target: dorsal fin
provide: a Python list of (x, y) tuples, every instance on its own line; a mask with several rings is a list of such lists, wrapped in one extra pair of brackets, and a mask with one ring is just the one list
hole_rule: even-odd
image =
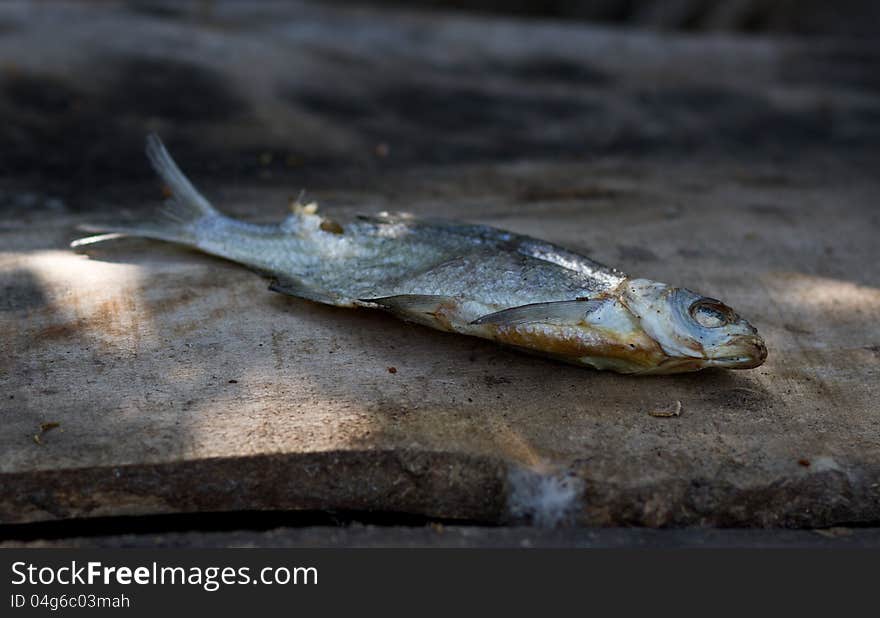
[(483, 245), (493, 245), (514, 251), (525, 256), (545, 261), (567, 269), (582, 273), (592, 278), (603, 280), (608, 289), (614, 287), (626, 278), (626, 274), (616, 269), (604, 265), (586, 256), (552, 243), (481, 224), (472, 224), (430, 217), (426, 218), (417, 217), (405, 212), (381, 212), (375, 215), (358, 215), (359, 219), (375, 224), (404, 225), (413, 229), (424, 228), (433, 228), (448, 234), (454, 234), (471, 239)]

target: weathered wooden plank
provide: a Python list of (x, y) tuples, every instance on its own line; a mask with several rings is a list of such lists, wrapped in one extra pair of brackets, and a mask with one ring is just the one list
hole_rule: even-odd
[[(10, 2), (2, 7), (3, 109), (3, 209), (0, 213), (0, 419), (0, 521), (9, 523), (68, 517), (249, 508), (390, 510), (487, 521), (812, 526), (880, 517), (880, 357), (877, 182), (878, 90), (864, 62), (874, 51), (759, 39), (672, 37), (551, 24), (290, 7), (263, 8), (244, 17), (238, 3), (217, 3), (216, 13), (200, 19), (76, 5), (53, 5), (32, 11)], [(379, 313), (336, 309), (271, 294), (260, 278), (231, 264), (159, 243), (124, 241), (76, 254), (66, 249), (77, 222), (148, 214), (158, 195), (140, 151), (144, 132), (156, 129), (221, 209), (251, 220), (277, 219), (304, 184), (330, 213), (395, 209), (486, 222), (572, 246), (630, 272), (723, 297), (759, 326), (771, 355), (760, 370), (641, 379), (586, 371), (396, 321)], [(679, 401), (684, 409), (679, 418), (653, 418), (648, 411)]]

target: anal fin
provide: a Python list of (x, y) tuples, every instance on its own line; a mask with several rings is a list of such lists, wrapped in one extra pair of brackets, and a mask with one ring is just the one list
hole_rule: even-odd
[(430, 314), (435, 312), (439, 305), (452, 299), (451, 297), (440, 295), (428, 295), (406, 294), (385, 297), (358, 299), (360, 302), (372, 304), (393, 312), (418, 313)]
[(358, 303), (367, 306), (378, 307), (396, 315), (402, 319), (427, 325), (444, 330), (451, 330), (448, 318), (448, 314), (456, 302), (453, 297), (441, 295), (428, 295), (406, 294), (385, 297), (358, 299)]

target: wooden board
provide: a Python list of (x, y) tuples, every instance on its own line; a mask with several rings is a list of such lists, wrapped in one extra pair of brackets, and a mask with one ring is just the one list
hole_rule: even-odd
[[(849, 44), (657, 35), (546, 23), (289, 6), (261, 7), (245, 14), (242, 4), (217, 2), (207, 15), (87, 5), (0, 6), (3, 138), (0, 225), (0, 520), (4, 523), (110, 515), (251, 509), (323, 509), (398, 512), (490, 522), (674, 525), (819, 526), (880, 519), (880, 271), (876, 138), (880, 136), (874, 50)], [(765, 366), (748, 372), (710, 371), (675, 377), (633, 378), (571, 367), (397, 321), (382, 313), (331, 308), (272, 294), (262, 279), (235, 265), (161, 243), (125, 239), (78, 254), (66, 249), (79, 222), (148, 216), (160, 196), (141, 151), (146, 131), (158, 130), (183, 167), (222, 210), (249, 220), (278, 220), (303, 186), (328, 214), (400, 210), (487, 223), (570, 246), (631, 273), (688, 287), (726, 300), (759, 327), (771, 353)], [(682, 402), (680, 418), (654, 418), (649, 411)]]

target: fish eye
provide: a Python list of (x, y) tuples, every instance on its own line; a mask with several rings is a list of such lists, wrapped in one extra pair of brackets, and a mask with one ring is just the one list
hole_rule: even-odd
[(726, 325), (731, 321), (730, 310), (719, 301), (713, 299), (705, 298), (696, 302), (691, 306), (689, 311), (694, 320), (700, 325), (706, 328), (718, 328)]

